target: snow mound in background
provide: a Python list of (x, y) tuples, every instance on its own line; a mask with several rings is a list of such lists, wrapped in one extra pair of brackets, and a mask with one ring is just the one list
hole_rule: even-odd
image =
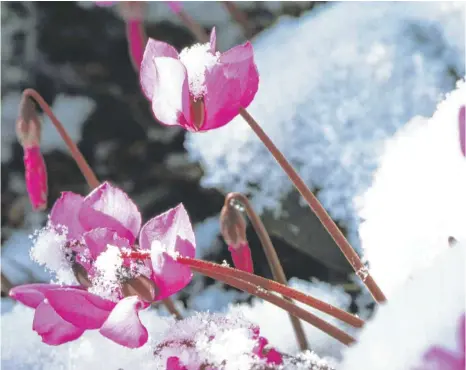
[(466, 102), (466, 83), (460, 83), (457, 89), (447, 96), (430, 119), (418, 117), (414, 118), (388, 142), (379, 168), (375, 173), (373, 185), (362, 198), (362, 208), (359, 214), (363, 221), (359, 231), (365, 258), (369, 261), (372, 275), (380, 285), (385, 294), (389, 295), (418, 269), (428, 265), (441, 253), (449, 247), (449, 236), (458, 240), (466, 238), (466, 160), (460, 151), (458, 120), (460, 106)]
[[(419, 365), (424, 354), (435, 345), (455, 353), (458, 349), (458, 336), (461, 315), (465, 312), (465, 278), (464, 274), (466, 245), (464, 241), (451, 248), (446, 247), (442, 244), (444, 251), (428, 268), (418, 272), (383, 305), (381, 305), (373, 319), (365, 325), (355, 345), (347, 349), (340, 370), (358, 370), (362, 369), (381, 370), (410, 370)], [(446, 370), (453, 368), (444, 363), (442, 367), (433, 368)]]
[[(265, 31), (254, 40), (255, 58), (261, 77), (259, 91), (249, 110), (310, 186), (322, 189), (318, 195), (331, 216), (348, 228), (352, 242), (357, 245), (357, 230), (359, 221), (354, 200), (370, 186), (373, 173), (379, 165), (379, 155), (384, 142), (416, 114), (431, 115), (442, 95), (454, 88), (457, 77), (464, 75), (464, 3), (406, 3), (386, 2), (369, 4), (349, 2), (328, 5), (298, 19), (283, 18), (273, 27)], [(280, 200), (292, 190), (291, 183), (242, 118), (238, 117), (224, 128), (201, 134), (189, 133), (185, 144), (193, 161), (200, 161), (205, 170), (202, 186), (250, 194), (257, 210), (280, 209)]]

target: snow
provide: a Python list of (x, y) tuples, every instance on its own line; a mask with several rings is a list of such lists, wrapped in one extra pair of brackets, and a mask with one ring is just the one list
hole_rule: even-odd
[(199, 223), (194, 227), (194, 231), (196, 239), (196, 258), (202, 258), (208, 254), (208, 253), (212, 253), (219, 249), (219, 242), (217, 237), (220, 233), (219, 215), (215, 215), (217, 216), (210, 217)]
[[(278, 350), (286, 353), (295, 354), (299, 351), (294, 332), (287, 312), (267, 302), (254, 298), (251, 305), (246, 304), (231, 305), (231, 312), (240, 311), (247, 319), (256, 324), (261, 328), (261, 334), (267, 338)], [(301, 291), (344, 310), (348, 311), (351, 301), (351, 297), (347, 294), (341, 286), (333, 286), (327, 283), (314, 279), (310, 282), (294, 278), (289, 281), (290, 286)], [(310, 348), (321, 356), (327, 356), (339, 359), (341, 351), (344, 345), (311, 325), (303, 322), (302, 324), (306, 334)], [(299, 306), (311, 312), (317, 316), (351, 334), (354, 329), (338, 320), (299, 302), (294, 302)], [(277, 326), (277, 322), (280, 326), (278, 330)]]
[(210, 71), (218, 62), (220, 56), (220, 52), (212, 53), (210, 43), (206, 43), (204, 44), (196, 44), (188, 48), (183, 49), (180, 53), (179, 57), (181, 62), (183, 63), (187, 70), (189, 86), (189, 90), (195, 99), (202, 98), (206, 91), (205, 81), (206, 77), (206, 72)]
[[(357, 246), (359, 221), (355, 199), (366, 191), (371, 183), (373, 173), (379, 166), (379, 158), (384, 142), (416, 114), (431, 115), (443, 94), (454, 88), (457, 76), (464, 76), (464, 3), (414, 3), (380, 2), (372, 4), (345, 2), (325, 5), (298, 19), (281, 18), (276, 25), (265, 31), (254, 40), (255, 58), (261, 78), (258, 93), (248, 110), (297, 169), (309, 186), (320, 189), (318, 197), (334, 219), (341, 222), (348, 230), (351, 241)], [(280, 211), (280, 202), (292, 189), (291, 183), (242, 118), (238, 117), (225, 127), (202, 134), (188, 133), (185, 145), (193, 161), (200, 161), (205, 171), (202, 185), (228, 191), (237, 191), (250, 195), (256, 209), (262, 212), (265, 208)]]
[(392, 370), (409, 370), (420, 364), (421, 358), (432, 346), (438, 346), (456, 352), (460, 317), (465, 311), (465, 254), (466, 240), (462, 240), (455, 247), (449, 247), (442, 244), (444, 250), (429, 267), (414, 274), (410, 280), (394, 293), (387, 302), (379, 308), (374, 318), (366, 324), (358, 339), (358, 343), (345, 351), (340, 370), (358, 370), (362, 369), (381, 370), (387, 370), (387, 363)]
[(465, 219), (466, 199), (466, 161), (461, 152), (459, 144), (458, 112), (466, 100), (466, 83), (460, 83), (457, 89), (452, 92), (438, 107), (432, 118), (415, 117), (406, 124), (392, 139), (387, 142), (380, 166), (375, 173), (373, 184), (360, 200), (361, 208), (359, 215), (364, 220), (360, 228), (360, 236), (365, 258), (369, 261), (371, 273), (388, 297), (417, 270), (432, 263), (440, 253), (449, 247), (449, 238), (453, 237), (458, 240), (466, 237)]

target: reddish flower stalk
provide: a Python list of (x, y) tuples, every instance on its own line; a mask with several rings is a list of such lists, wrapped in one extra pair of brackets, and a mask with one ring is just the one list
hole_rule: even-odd
[(200, 272), (205, 275), (224, 282), (236, 288), (258, 297), (283, 309), (290, 313), (290, 314), (311, 324), (342, 343), (348, 346), (355, 343), (355, 339), (346, 333), (309, 312), (303, 309), (291, 302), (255, 285), (243, 280), (217, 273), (201, 268), (193, 268), (193, 270)]
[(243, 29), (244, 35), (247, 39), (251, 38), (253, 35), (251, 25), (245, 13), (245, 12), (238, 8), (234, 2), (230, 1), (222, 1), (222, 3), (228, 11), (234, 20), (241, 25)]
[(319, 219), (322, 224), (329, 233), (348, 261), (371, 293), (376, 302), (380, 303), (386, 301), (386, 297), (371, 275), (367, 273), (364, 278), (359, 275), (360, 271), (364, 271), (366, 268), (357, 254), (336, 224), (316, 197), (306, 185), (300, 176), (259, 125), (249, 113), (244, 109), (240, 109), (240, 114), (246, 121), (254, 132), (263, 143), (293, 183), (296, 188), (306, 201), (311, 209)]
[[(263, 143), (290, 179), (295, 187), (306, 201), (311, 209), (319, 219), (322, 224), (340, 249), (356, 273), (361, 279), (368, 289), (376, 302), (379, 303), (386, 301), (386, 297), (369, 272), (362, 276), (361, 271), (365, 271), (366, 268), (357, 254), (336, 224), (328, 214), (326, 210), (304, 182), (293, 167), (275, 145), (250, 114), (244, 108), (240, 108), (240, 114)], [(206, 34), (198, 36), (193, 30), (193, 20), (186, 21), (180, 16), (186, 25), (201, 42), (206, 42), (208, 38)]]
[[(82, 173), (91, 189), (97, 188), (100, 184), (95, 174), (74, 142), (69, 136), (61, 123), (56, 117), (49, 106), (38, 92), (32, 89), (26, 89), (23, 93), (23, 98), (25, 99), (30, 98), (37, 102), (43, 111), (49, 117), (70, 151), (72, 156)], [(171, 314), (180, 319), (182, 316), (171, 301), (169, 297), (163, 301), (163, 302)]]
[[(193, 270), (202, 272), (204, 274), (214, 274), (218, 275), (218, 280), (224, 281), (224, 279), (229, 277), (241, 280), (254, 285), (259, 290), (269, 290), (281, 294), (286, 297), (295, 299), (342, 321), (356, 328), (360, 328), (364, 326), (364, 321), (353, 315), (325, 302), (287, 286), (259, 276), (225, 266), (210, 262), (197, 259), (178, 256), (176, 260), (182, 264), (189, 265)], [(123, 254), (123, 258), (146, 259), (150, 258), (149, 253), (144, 251), (133, 251)], [(257, 295), (254, 292), (250, 294)]]
[(38, 92), (32, 89), (26, 89), (23, 93), (23, 97), (32, 99), (37, 102), (40, 107), (49, 118), (66, 144), (72, 156), (82, 173), (91, 189), (95, 188), (99, 185), (99, 181), (76, 145), (65, 130), (63, 126), (53, 113), (50, 107)]
[[(239, 193), (229, 193), (225, 199), (224, 210), (230, 210), (230, 212), (239, 212), (234, 207), (233, 202), (239, 202), (243, 205), (248, 216), (251, 221), (256, 232), (260, 240), (269, 265), (271, 269), (274, 280), (284, 285), (287, 285), (287, 281), (286, 276), (271, 240), (259, 216), (254, 211), (247, 197)], [(300, 349), (304, 351), (308, 348), (307, 340), (304, 331), (300, 322), (296, 317), (290, 315), (290, 318)], [(253, 272), (249, 271), (242, 269), (247, 272)], [(245, 231), (245, 224), (244, 226), (244, 233)]]
[(188, 14), (182, 9), (181, 2), (175, 1), (167, 1), (168, 5), (173, 12), (179, 17), (182, 22), (192, 33), (200, 42), (204, 43), (209, 42), (209, 37), (204, 28), (199, 24)]
[(460, 146), (463, 156), (465, 156), (466, 158), (466, 108), (465, 106), (461, 106), (459, 113), (458, 122), (459, 126)]

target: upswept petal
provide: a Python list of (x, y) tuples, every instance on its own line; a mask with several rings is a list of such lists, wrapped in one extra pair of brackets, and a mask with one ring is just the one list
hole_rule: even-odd
[(105, 228), (97, 228), (85, 233), (84, 233), (83, 237), (93, 259), (96, 259), (100, 254), (100, 253), (104, 252), (109, 244), (116, 247), (125, 248), (130, 248), (131, 246), (129, 243), (128, 239), (119, 237), (117, 233), (111, 229)]
[(210, 38), (210, 46), (211, 52), (215, 54), (216, 50), (216, 29), (214, 26), (211, 31)]
[(100, 329), (101, 334), (111, 340), (121, 345), (131, 348), (136, 348), (140, 347), (146, 343), (148, 339), (148, 334), (147, 330), (142, 324), (139, 317), (139, 310), (146, 308), (148, 306), (135, 296), (131, 296), (123, 299), (118, 303), (110, 314), (105, 322)]
[(254, 62), (254, 54), (252, 45), (249, 41), (244, 44), (234, 47), (221, 55), (220, 60), (224, 67), (224, 72), (227, 78), (236, 79), (240, 82), (241, 96), (241, 107), (246, 108), (252, 101), (258, 89), (259, 83), (259, 76), (257, 68)]
[(142, 227), (139, 240), (141, 249), (146, 250), (150, 250), (153, 241), (157, 241), (161, 244), (165, 251), (172, 252), (178, 251), (179, 246), (184, 249), (184, 245), (177, 246), (178, 237), (188, 242), (190, 246), (189, 251), (186, 251), (190, 257), (192, 252), (194, 258), (195, 244), (195, 237), (189, 217), (182, 203), (151, 219)]
[(67, 237), (69, 240), (74, 239), (79, 239), (84, 230), (78, 218), (79, 211), (85, 199), (81, 195), (70, 192), (62, 192), (60, 198), (55, 203), (50, 213), (49, 221), (54, 227), (65, 226), (68, 232)]
[(79, 219), (86, 231), (103, 227), (111, 229), (117, 232), (120, 237), (128, 239), (131, 244), (135, 241), (141, 225), (141, 216), (136, 206), (125, 192), (113, 186), (109, 183), (105, 182), (95, 189), (85, 198), (83, 203), (79, 212)]
[(178, 59), (178, 53), (175, 48), (168, 44), (164, 42), (159, 41), (149, 38), (144, 51), (142, 60), (140, 68), (140, 82), (143, 92), (147, 99), (152, 100), (156, 81), (154, 71), (154, 58), (163, 57), (168, 57)]
[(225, 66), (221, 64), (206, 72), (206, 93), (204, 98), (206, 115), (204, 124), (201, 128), (201, 132), (221, 127), (231, 121), (239, 112), (241, 105), (241, 84), (239, 79), (228, 77), (225, 73)]
[[(10, 290), (9, 295), (12, 299), (16, 300), (27, 306), (32, 308), (36, 308), (42, 303), (45, 298), (45, 293), (49, 291), (58, 289), (64, 287), (59, 285), (51, 284), (38, 283), (36, 284), (28, 284), (22, 285), (15, 287)], [(67, 286), (65, 288), (80, 289), (77, 285), (76, 287), (71, 286)]]
[(191, 122), (191, 118), (189, 94), (188, 79), (186, 68), (178, 59), (167, 57), (159, 57), (152, 60), (153, 69), (151, 75), (154, 79), (152, 101), (152, 110), (154, 115), (162, 124), (169, 125), (181, 125), (186, 126), (187, 122)]
[(84, 330), (76, 327), (61, 318), (48, 303), (45, 301), (37, 306), (34, 317), (33, 324), (33, 330), (37, 332), (41, 336), (44, 343), (51, 345), (58, 345), (75, 340), (83, 334)]
[(73, 289), (61, 288), (60, 289), (50, 290), (44, 293), (49, 303), (58, 315), (68, 322), (81, 329), (97, 329), (101, 327), (116, 304), (112, 301), (106, 300), (86, 291)]
[(180, 264), (173, 259), (178, 254), (188, 257), (194, 258), (195, 254), (195, 236), (187, 213), (183, 205), (179, 204), (178, 206), (148, 221), (141, 230), (140, 237), (140, 248), (144, 250), (151, 250), (151, 259), (152, 267), (154, 272), (153, 277), (159, 290), (156, 300), (163, 299), (184, 288), (192, 280), (192, 273), (189, 267)]

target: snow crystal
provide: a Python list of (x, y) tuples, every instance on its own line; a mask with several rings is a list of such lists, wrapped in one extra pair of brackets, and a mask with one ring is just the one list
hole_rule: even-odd
[(456, 239), (466, 238), (465, 218), (466, 200), (466, 161), (460, 150), (458, 137), (458, 112), (466, 97), (466, 83), (460, 83), (458, 88), (450, 94), (439, 106), (435, 114), (429, 119), (418, 117), (413, 119), (388, 142), (379, 168), (375, 174), (373, 185), (361, 199), (362, 208), (359, 214), (364, 221), (360, 228), (360, 236), (365, 258), (369, 261), (371, 273), (381, 287), (385, 294), (389, 295), (417, 269), (430, 264), (439, 254), (449, 247), (450, 236)]
[[(240, 311), (247, 319), (256, 324), (261, 328), (261, 335), (265, 336), (274, 347), (283, 352), (293, 354), (299, 351), (294, 332), (287, 312), (276, 306), (258, 299), (253, 299), (252, 306), (245, 304), (231, 305), (231, 312)], [(314, 279), (310, 282), (293, 278), (289, 282), (290, 286), (298, 290), (311, 295), (330, 304), (347, 311), (351, 302), (351, 298), (344, 290), (341, 286), (334, 286)], [(313, 350), (321, 356), (328, 356), (339, 358), (343, 345), (339, 342), (311, 325), (303, 322), (302, 324), (310, 346)], [(353, 329), (344, 323), (317, 310), (299, 302), (294, 302), (299, 306), (347, 332), (352, 333)]]
[(446, 247), (442, 242), (443, 251), (429, 267), (414, 274), (406, 284), (395, 292), (386, 303), (380, 306), (373, 320), (367, 323), (360, 333), (357, 344), (347, 349), (340, 370), (358, 370), (362, 369), (383, 370), (389, 368), (395, 370), (410, 370), (419, 364), (424, 353), (432, 346), (439, 346), (453, 351), (457, 351), (457, 340), (459, 320), (461, 315), (465, 313), (465, 254), (466, 240), (462, 240), (452, 248)]
[(30, 253), (33, 246), (33, 242), (29, 236), (29, 232), (25, 230), (20, 231), (15, 231), (1, 247), (1, 266), (2, 272), (5, 276), (13, 285), (17, 285), (39, 281), (45, 282), (51, 279), (50, 273), (46, 272), (43, 267), (39, 265), (31, 259)]
[[(273, 27), (265, 31), (254, 40), (255, 58), (261, 78), (258, 92), (249, 110), (285, 155), (295, 166), (308, 185), (320, 189), (318, 196), (333, 218), (341, 222), (347, 228), (352, 242), (357, 245), (359, 220), (353, 200), (370, 186), (373, 171), (378, 167), (380, 151), (385, 140), (416, 114), (431, 115), (441, 95), (453, 88), (457, 78), (464, 74), (464, 3), (413, 3), (382, 2), (372, 3), (345, 2), (326, 5), (298, 19), (283, 18)], [(238, 117), (225, 127), (202, 134), (187, 133), (186, 147), (192, 160), (201, 162), (205, 170), (202, 186), (220, 188), (225, 191), (235, 191), (250, 194), (256, 210), (278, 209), (282, 198), (292, 190), (291, 183), (246, 123)]]
[(45, 267), (45, 269), (54, 273), (58, 283), (65, 284), (72, 284), (77, 282), (71, 267), (70, 261), (67, 257), (65, 249), (67, 243), (66, 232), (58, 233), (54, 228), (46, 227), (36, 232), (37, 233), (33, 236), (34, 240), (34, 244), (30, 253), (32, 260)]
[(188, 48), (182, 50), (179, 55), (181, 61), (185, 66), (187, 70), (190, 92), (195, 99), (200, 98), (204, 95), (206, 91), (205, 82), (206, 72), (210, 71), (218, 62), (220, 53), (212, 54), (210, 43), (203, 44), (196, 44)]

